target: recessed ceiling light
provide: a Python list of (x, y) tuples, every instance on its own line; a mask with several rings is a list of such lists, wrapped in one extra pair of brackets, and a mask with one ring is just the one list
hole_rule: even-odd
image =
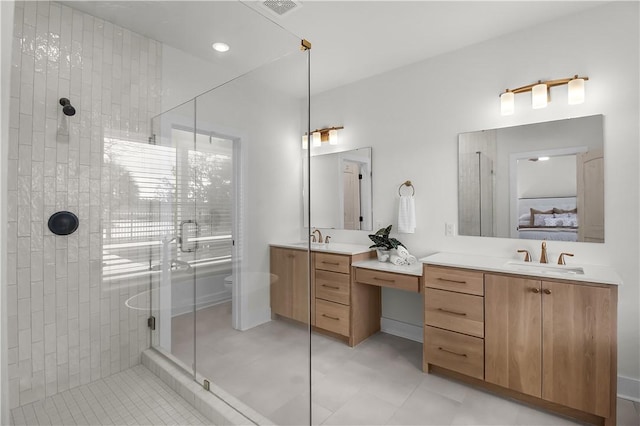
[(218, 52), (227, 52), (230, 48), (228, 44), (221, 42), (217, 42), (212, 44), (212, 48)]

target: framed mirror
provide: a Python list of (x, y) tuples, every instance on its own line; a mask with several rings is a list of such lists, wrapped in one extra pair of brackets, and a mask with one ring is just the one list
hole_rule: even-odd
[(458, 235), (545, 240), (593, 242), (604, 242), (604, 176), (603, 115), (592, 116), (459, 134), (458, 183)]
[[(310, 165), (311, 173), (311, 227), (334, 229), (359, 230), (372, 230), (372, 149), (368, 147), (346, 151), (321, 154), (312, 154)], [(305, 182), (309, 172), (306, 161), (303, 161), (303, 167)], [(306, 211), (304, 226), (308, 227)]]

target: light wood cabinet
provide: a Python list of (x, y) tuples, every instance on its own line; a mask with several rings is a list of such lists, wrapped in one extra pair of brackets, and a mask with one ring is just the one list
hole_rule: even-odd
[(542, 281), (542, 340), (543, 344), (542, 357), (543, 366), (542, 393), (543, 399), (608, 418), (615, 409), (615, 354), (616, 338), (615, 331), (616, 315), (614, 303), (615, 296), (610, 288)]
[(505, 275), (485, 274), (485, 381), (502, 387), (536, 397), (548, 402), (599, 416), (607, 423), (615, 422), (616, 340), (616, 310), (617, 288), (564, 281), (549, 281)]
[(270, 302), (272, 313), (302, 322), (307, 323), (309, 318), (309, 259), (307, 251), (274, 247), (270, 247), (270, 267), (271, 273), (274, 277), (270, 287)]
[(485, 274), (485, 381), (537, 397), (541, 397), (542, 362), (541, 357), (542, 345), (541, 312), (541, 281), (508, 276)]
[(424, 300), (424, 318), (423, 371), (428, 372), (431, 366), (437, 366), (478, 379), (484, 379), (484, 293), (483, 272), (427, 265), (424, 268), (425, 283)]
[(321, 332), (343, 340), (352, 346), (379, 330), (381, 308), (379, 290), (376, 298), (375, 291), (358, 287), (352, 292), (352, 262), (369, 259), (376, 254), (372, 251), (350, 255), (315, 251), (311, 253), (311, 262), (309, 266), (309, 253), (305, 250), (270, 246), (270, 270), (274, 277), (270, 289), (270, 302), (272, 314), (306, 323), (310, 320), (314, 331)]

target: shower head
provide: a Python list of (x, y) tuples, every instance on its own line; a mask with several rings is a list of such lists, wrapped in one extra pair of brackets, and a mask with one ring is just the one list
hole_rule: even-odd
[(67, 116), (71, 116), (75, 115), (76, 111), (74, 107), (70, 104), (70, 100), (66, 98), (60, 98), (59, 102), (63, 107), (63, 113)]

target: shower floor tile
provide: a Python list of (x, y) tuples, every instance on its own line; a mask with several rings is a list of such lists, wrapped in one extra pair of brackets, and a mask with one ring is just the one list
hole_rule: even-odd
[(55, 395), (44, 400), (25, 405), (11, 410), (11, 424), (16, 426), (25, 425), (178, 425), (206, 425), (211, 423), (185, 400), (166, 385), (145, 367), (140, 365), (91, 383)]

